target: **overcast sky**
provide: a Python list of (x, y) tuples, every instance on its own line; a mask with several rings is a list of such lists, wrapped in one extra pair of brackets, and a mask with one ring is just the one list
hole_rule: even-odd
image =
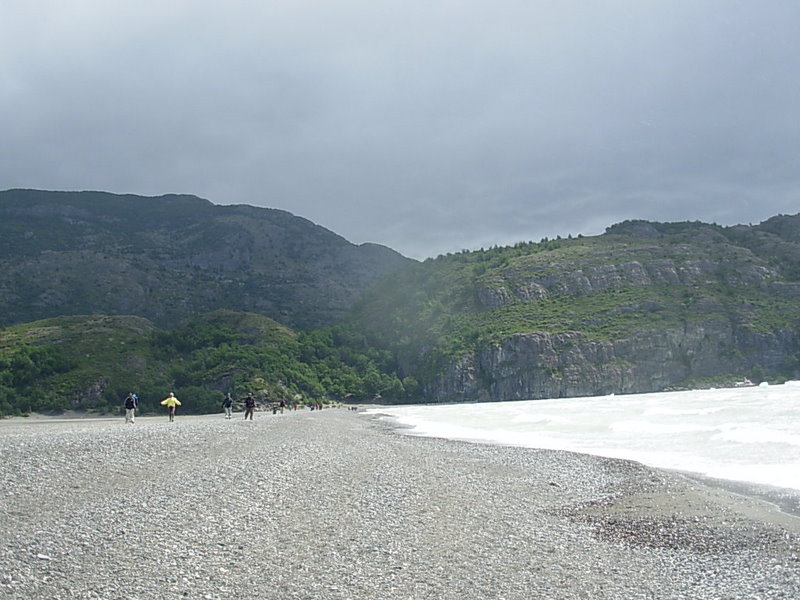
[(311, 220), (356, 243), (377, 242), (418, 260), (444, 253), (573, 234), (595, 235), (615, 222), (635, 218), (663, 221), (701, 220), (726, 225), (759, 222), (776, 214), (800, 213), (800, 1), (794, 0), (49, 0), (1, 0), (0, 5), (0, 189), (99, 190), (147, 195), (192, 193), (218, 204), (246, 204), (283, 209)]

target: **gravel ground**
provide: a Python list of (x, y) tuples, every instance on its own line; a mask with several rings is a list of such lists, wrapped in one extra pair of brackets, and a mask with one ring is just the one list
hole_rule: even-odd
[(253, 422), (215, 417), (140, 418), (131, 427), (121, 419), (39, 420), (14, 419), (0, 423), (0, 598), (39, 599), (101, 598), (106, 599), (459, 599), (795, 599), (800, 597), (800, 520), (781, 513), (766, 504), (669, 473), (627, 462), (559, 452), (478, 445), (400, 435), (375, 417), (334, 409), (278, 415), (259, 413)]

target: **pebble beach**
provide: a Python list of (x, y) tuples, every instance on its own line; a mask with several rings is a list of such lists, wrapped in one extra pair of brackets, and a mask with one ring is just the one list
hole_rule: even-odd
[(132, 426), (121, 418), (15, 418), (0, 422), (0, 598), (56, 600), (97, 598), (112, 600), (179, 599), (531, 599), (795, 599), (800, 597), (800, 520), (763, 501), (635, 463), (565, 452), (493, 446), (408, 436), (377, 417), (342, 409), (257, 414), (253, 422), (219, 416), (138, 417)]

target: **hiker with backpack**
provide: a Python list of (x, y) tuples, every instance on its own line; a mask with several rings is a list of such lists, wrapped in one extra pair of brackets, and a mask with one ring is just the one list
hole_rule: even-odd
[(129, 393), (125, 399), (124, 403), (125, 413), (125, 424), (134, 424), (135, 418), (135, 412), (138, 407), (138, 397), (134, 393)]

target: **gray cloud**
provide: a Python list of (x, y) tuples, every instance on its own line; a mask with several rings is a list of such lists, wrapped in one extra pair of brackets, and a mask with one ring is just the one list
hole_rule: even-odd
[(774, 214), (798, 212), (798, 151), (800, 147), (799, 4), (783, 0), (721, 0), (497, 1), (246, 1), (174, 0), (170, 2), (77, 0), (63, 2), (8, 0), (0, 6), (0, 131), (0, 188), (95, 189), (137, 194), (194, 193), (219, 204), (242, 203), (281, 208), (313, 220), (355, 242), (380, 242), (414, 257), (569, 234), (594, 234), (622, 219), (704, 220), (727, 224), (757, 222)]

